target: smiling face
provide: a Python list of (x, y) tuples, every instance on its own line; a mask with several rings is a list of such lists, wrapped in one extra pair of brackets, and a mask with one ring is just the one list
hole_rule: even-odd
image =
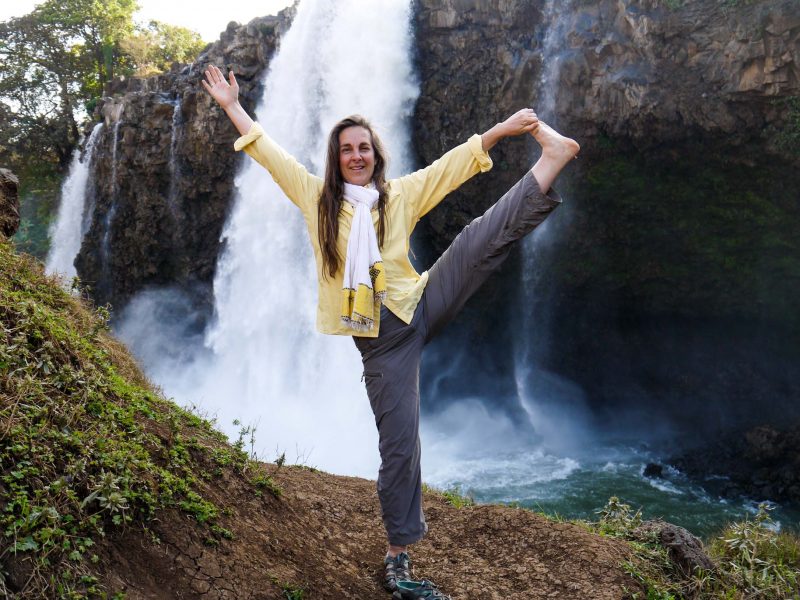
[(360, 126), (351, 126), (342, 130), (339, 135), (339, 165), (341, 174), (344, 180), (350, 184), (363, 186), (372, 181), (375, 165), (375, 155), (371, 136), (368, 130)]

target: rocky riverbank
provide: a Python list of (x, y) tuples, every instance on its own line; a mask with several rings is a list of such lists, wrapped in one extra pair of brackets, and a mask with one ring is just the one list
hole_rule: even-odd
[(667, 461), (691, 477), (697, 479), (709, 491), (725, 497), (746, 496), (760, 501), (768, 500), (800, 506), (800, 423), (782, 430), (772, 426), (762, 426), (729, 434), (715, 439), (710, 443), (681, 454)]

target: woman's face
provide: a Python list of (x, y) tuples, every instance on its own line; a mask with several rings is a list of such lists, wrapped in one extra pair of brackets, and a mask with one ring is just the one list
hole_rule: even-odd
[(343, 179), (350, 184), (363, 186), (372, 181), (375, 165), (375, 156), (370, 133), (362, 126), (351, 126), (341, 131), (339, 135), (339, 161), (340, 169)]

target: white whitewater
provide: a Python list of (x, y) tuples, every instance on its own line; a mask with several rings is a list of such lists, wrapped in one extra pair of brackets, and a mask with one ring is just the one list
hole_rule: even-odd
[(60, 273), (68, 280), (77, 275), (74, 265), (74, 261), (80, 249), (83, 236), (85, 234), (87, 187), (92, 156), (103, 125), (99, 122), (93, 129), (87, 141), (82, 161), (80, 147), (75, 149), (69, 171), (61, 190), (61, 199), (56, 220), (50, 228), (50, 248), (46, 262), (46, 272), (50, 274)]
[[(284, 451), (290, 461), (298, 459), (328, 471), (375, 477), (379, 463), (375, 425), (361, 377), (361, 360), (350, 337), (320, 335), (315, 328), (317, 292), (315, 268), (306, 227), (298, 209), (288, 200), (263, 168), (250, 159), (236, 178), (237, 199), (223, 234), (225, 250), (219, 260), (214, 284), (215, 318), (205, 336), (206, 353), (190, 366), (180, 365), (153, 375), (166, 392), (185, 404), (197, 403), (200, 409), (217, 416), (219, 427), (235, 437), (239, 428), (233, 420), (256, 425), (256, 450), (267, 460)], [(323, 175), (327, 133), (336, 121), (355, 112), (365, 115), (374, 123), (390, 154), (390, 176), (410, 172), (408, 122), (418, 91), (411, 64), (410, 3), (391, 0), (365, 2), (301, 2), (294, 21), (266, 75), (264, 96), (256, 110), (256, 118), (271, 136), (316, 175)], [(132, 309), (130, 319), (155, 312), (141, 304)]]

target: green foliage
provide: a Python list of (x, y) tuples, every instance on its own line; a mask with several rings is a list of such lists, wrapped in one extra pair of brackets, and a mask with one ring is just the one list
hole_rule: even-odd
[[(115, 528), (146, 522), (160, 509), (173, 507), (184, 511), (209, 530), (211, 539), (230, 539), (232, 533), (216, 524), (219, 510), (196, 489), (195, 473), (200, 470), (192, 454), (208, 455), (207, 447), (219, 446), (219, 434), (209, 434), (210, 426), (164, 400), (126, 374), (132, 368), (116, 358), (114, 342), (106, 336), (108, 309), (89, 310), (41, 272), (41, 267), (31, 259), (16, 255), (8, 242), (0, 244), (0, 507), (0, 565), (27, 565), (28, 571), (23, 597), (37, 597), (49, 589), (58, 591), (57, 597), (82, 598), (105, 594), (93, 574), (98, 558), (94, 550), (98, 540)], [(182, 438), (186, 430), (192, 431), (193, 444)]]
[(440, 490), (432, 487), (426, 484), (423, 484), (422, 489), (424, 494), (432, 494), (440, 496), (455, 508), (461, 508), (470, 507), (475, 505), (475, 501), (472, 496), (462, 494), (460, 489), (455, 487), (447, 490)]
[(281, 586), (282, 588), (283, 597), (287, 600), (303, 600), (305, 592), (304, 588), (287, 583), (286, 583)]
[(630, 505), (623, 503), (617, 496), (612, 496), (604, 507), (596, 512), (599, 516), (598, 528), (601, 533), (614, 536), (628, 536), (637, 528), (641, 525), (642, 521), (641, 509), (633, 511)]
[(713, 598), (724, 598), (722, 594), (732, 589), (749, 598), (779, 599), (797, 597), (800, 586), (800, 539), (787, 533), (779, 534), (774, 531), (768, 505), (761, 504), (755, 517), (730, 525), (711, 544), (711, 554), (719, 561), (720, 569), (716, 577), (703, 577), (700, 590)]
[(778, 130), (772, 132), (775, 142), (776, 147), (785, 152), (796, 157), (800, 157), (800, 97), (795, 96), (784, 99), (780, 102), (784, 104), (786, 111), (786, 120), (784, 126)]
[(56, 202), (63, 177), (55, 165), (42, 164), (38, 166), (32, 163), (24, 166), (22, 171), (16, 173), (20, 178), (20, 227), (14, 238), (16, 246), (19, 250), (30, 254), (44, 261), (49, 249), (49, 229), (56, 210)]
[[(625, 148), (620, 140), (613, 151), (592, 160), (575, 194), (576, 215), (569, 235), (554, 246), (550, 271), (555, 279), (554, 286), (602, 297), (605, 302), (633, 308), (649, 315), (710, 316), (723, 319), (761, 319), (785, 324), (788, 329), (800, 332), (800, 316), (792, 301), (800, 294), (800, 238), (795, 234), (800, 224), (800, 206), (796, 203), (800, 185), (786, 175), (792, 166), (775, 159), (758, 159), (758, 164), (733, 163), (720, 148), (688, 145), (643, 156)], [(602, 145), (609, 146), (613, 141), (606, 139)]]
[(641, 586), (641, 590), (629, 590), (630, 597), (635, 600), (733, 600), (756, 599), (772, 600), (796, 598), (800, 587), (800, 537), (787, 533), (778, 534), (773, 529), (767, 506), (762, 504), (754, 519), (731, 524), (708, 545), (706, 551), (718, 567), (712, 572), (699, 571), (686, 575), (671, 560), (667, 549), (662, 546), (657, 536), (657, 529), (642, 523), (640, 510), (636, 511), (616, 497), (611, 497), (604, 508), (600, 509), (598, 522), (587, 524), (592, 531), (625, 540), (631, 546), (631, 555), (622, 565), (625, 571)]
[(122, 49), (131, 59), (133, 66), (133, 74), (140, 77), (147, 76), (169, 70), (173, 63), (182, 63), (191, 62), (202, 50), (206, 45), (197, 32), (181, 27), (171, 25), (157, 21), (150, 21), (146, 27), (138, 27), (134, 33), (123, 40)]
[(135, 0), (45, 0), (27, 15), (0, 23), (0, 166), (11, 169), (19, 176), (21, 203), (24, 218), (17, 238), (23, 248), (38, 257), (44, 257), (47, 250), (47, 228), (55, 205), (61, 178), (68, 168), (74, 150), (80, 139), (80, 124), (94, 108), (105, 84), (117, 75), (148, 74), (165, 70), (173, 63), (192, 60), (203, 47), (198, 34), (183, 28), (155, 22), (137, 30), (132, 16), (138, 7)]
[(269, 475), (259, 474), (251, 481), (253, 482), (260, 494), (262, 490), (266, 490), (276, 498), (282, 497), (282, 490)]

